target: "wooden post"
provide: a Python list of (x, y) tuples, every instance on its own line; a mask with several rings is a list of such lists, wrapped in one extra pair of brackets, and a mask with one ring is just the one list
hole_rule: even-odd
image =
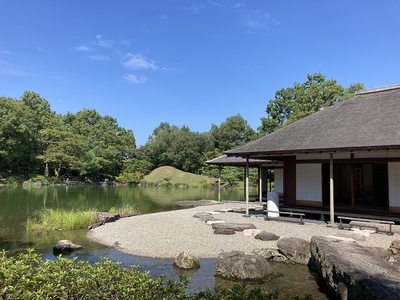
[(245, 184), (246, 202), (246, 215), (249, 215), (249, 159), (250, 158), (246, 157), (246, 161), (245, 176)]
[(258, 171), (259, 175), (259, 201), (261, 204), (262, 200), (263, 188), (262, 186), (263, 182), (262, 177), (262, 164), (260, 164), (259, 167), (259, 173)]
[(218, 201), (221, 201), (221, 166), (219, 166), (218, 169), (219, 173), (218, 174)]
[(333, 160), (333, 153), (331, 153), (330, 156), (330, 222), (332, 226), (334, 223), (334, 183)]

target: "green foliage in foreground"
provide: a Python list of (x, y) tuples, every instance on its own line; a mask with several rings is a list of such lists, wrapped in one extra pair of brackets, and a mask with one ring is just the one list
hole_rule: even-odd
[[(151, 300), (155, 299), (210, 300), (268, 300), (281, 299), (278, 292), (265, 292), (258, 288), (249, 290), (243, 285), (236, 285), (229, 289), (208, 289), (193, 295), (189, 295), (184, 291), (189, 281), (183, 276), (178, 280), (170, 280), (164, 275), (153, 279), (148, 272), (142, 273), (136, 265), (128, 269), (122, 267), (120, 263), (104, 258), (92, 265), (88, 262), (60, 257), (57, 261), (48, 260), (43, 261), (41, 256), (31, 249), (27, 252), (16, 257), (8, 257), (5, 251), (0, 251), (0, 299), (116, 299), (120, 300), (129, 299)], [(312, 300), (310, 295), (285, 298), (289, 300)]]
[(56, 229), (69, 230), (82, 229), (86, 228), (91, 224), (95, 222), (95, 211), (87, 211), (73, 210), (69, 211), (57, 209), (48, 209), (43, 212), (41, 212), (38, 218), (29, 218), (26, 223), (26, 228), (28, 231), (51, 230), (58, 230)]

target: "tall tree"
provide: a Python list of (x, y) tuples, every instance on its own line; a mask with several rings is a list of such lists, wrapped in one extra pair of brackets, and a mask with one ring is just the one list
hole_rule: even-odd
[(84, 109), (73, 115), (68, 113), (65, 117), (65, 120), (71, 127), (74, 133), (80, 136), (85, 144), (85, 165), (81, 172), (83, 174), (98, 174), (117, 175), (122, 171), (124, 161), (130, 158), (136, 148), (135, 141), (132, 131), (120, 127), (115, 119), (109, 116), (102, 116), (96, 111), (92, 109)]
[(186, 126), (178, 127), (170, 124), (166, 122), (162, 122), (158, 127), (154, 129), (146, 144), (141, 149), (142, 154), (145, 153), (147, 160), (156, 168), (162, 166), (172, 166), (184, 171), (195, 173), (201, 172), (204, 165), (203, 153), (212, 149), (212, 143), (208, 134), (193, 132)]
[(307, 74), (307, 79), (303, 84), (295, 83), (293, 87), (278, 90), (275, 94), (275, 99), (270, 100), (269, 104), (267, 105), (266, 112), (268, 116), (261, 118), (262, 125), (260, 126), (259, 131), (265, 134), (269, 134), (285, 125), (289, 124), (318, 111), (324, 107), (328, 107), (353, 96), (356, 91), (364, 89), (363, 84), (359, 83), (352, 84), (347, 88), (342, 87), (333, 79), (327, 80), (321, 73)]
[(223, 122), (218, 126), (213, 123), (210, 132), (214, 142), (214, 147), (221, 152), (240, 146), (249, 142), (256, 138), (256, 133), (251, 127), (245, 119), (239, 114), (229, 117)]

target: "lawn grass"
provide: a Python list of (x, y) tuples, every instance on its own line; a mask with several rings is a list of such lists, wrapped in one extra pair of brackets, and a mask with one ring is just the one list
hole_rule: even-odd
[(173, 167), (168, 166), (164, 166), (158, 168), (154, 170), (149, 174), (144, 177), (144, 181), (149, 182), (160, 182), (165, 181), (168, 177), (168, 179), (172, 184), (177, 183), (191, 183), (202, 182), (206, 181), (208, 183), (214, 183), (216, 178), (210, 178), (207, 176), (202, 175), (198, 175), (191, 173), (182, 171)]

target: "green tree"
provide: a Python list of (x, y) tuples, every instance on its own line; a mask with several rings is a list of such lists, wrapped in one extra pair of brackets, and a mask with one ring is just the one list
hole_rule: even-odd
[(80, 174), (100, 174), (113, 176), (117, 175), (122, 171), (124, 161), (128, 160), (134, 152), (136, 147), (133, 132), (120, 127), (115, 119), (109, 116), (101, 116), (97, 111), (90, 109), (84, 109), (73, 115), (68, 113), (65, 117), (65, 122), (70, 125), (74, 133), (80, 136), (85, 145), (85, 156), (84, 158), (85, 164)]
[(359, 83), (352, 84), (347, 88), (342, 87), (333, 79), (327, 80), (321, 73), (307, 74), (307, 81), (301, 84), (296, 82), (293, 87), (279, 90), (275, 93), (275, 99), (271, 100), (267, 106), (266, 111), (268, 116), (261, 118), (262, 125), (260, 126), (259, 131), (264, 134), (268, 134), (284, 126), (318, 111), (323, 108), (328, 107), (353, 96), (356, 91), (364, 89), (363, 84)]
[(40, 131), (40, 141), (44, 148), (43, 154), (38, 155), (39, 159), (50, 168), (54, 169), (54, 173), (58, 178), (61, 174), (61, 170), (66, 168), (66, 171), (75, 171), (79, 172), (83, 169), (84, 162), (82, 159), (84, 156), (85, 143), (66, 126), (62, 127), (54, 128), (47, 128)]
[(239, 114), (238, 115), (229, 117), (223, 122), (218, 126), (213, 123), (210, 132), (211, 136), (212, 136), (215, 148), (222, 152), (226, 151), (245, 144), (255, 139), (257, 136), (256, 132), (251, 127), (245, 119)]
[(154, 129), (146, 144), (142, 147), (141, 151), (145, 156), (147, 161), (151, 162), (154, 168), (165, 166), (172, 166), (181, 170), (194, 173), (202, 172), (205, 163), (203, 153), (212, 149), (212, 142), (208, 134), (204, 133), (193, 132), (186, 126), (178, 127), (162, 121), (158, 127)]

